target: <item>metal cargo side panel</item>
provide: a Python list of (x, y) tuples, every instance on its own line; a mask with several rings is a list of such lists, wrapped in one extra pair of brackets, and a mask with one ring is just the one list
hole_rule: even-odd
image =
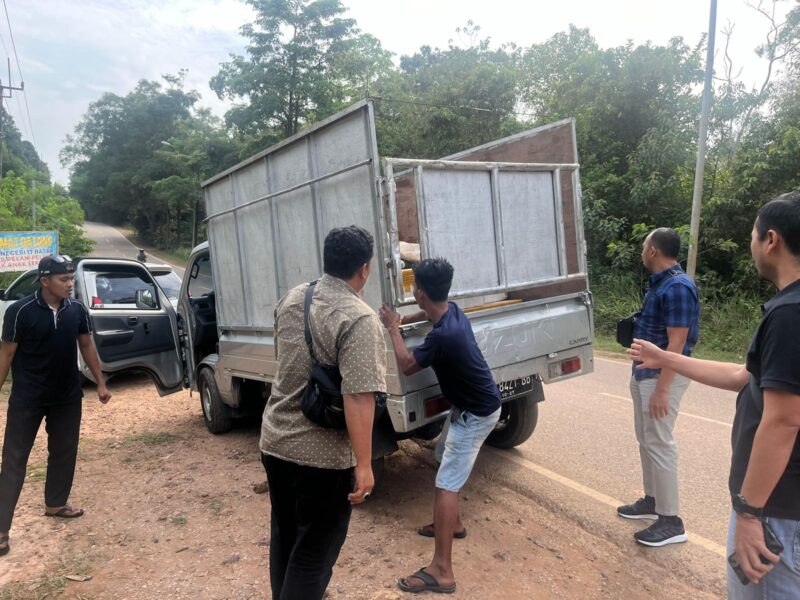
[[(371, 102), (363, 101), (261, 152), (205, 182), (208, 229), (218, 295), (218, 326), (222, 329), (271, 330), (276, 302), (293, 286), (319, 278), (322, 274), (323, 238), (332, 227), (357, 223), (381, 240), (377, 233), (375, 162), (377, 150)], [(380, 306), (382, 280), (381, 247), (377, 246), (374, 264), (376, 271), (366, 292), (367, 300), (375, 307)]]
[[(351, 225), (357, 225), (375, 234), (375, 216), (371, 198), (374, 191), (371, 164), (365, 164), (354, 169), (314, 184), (314, 190), (317, 203), (320, 208), (321, 238), (333, 228)], [(364, 111), (340, 121), (325, 130), (324, 135), (315, 135), (312, 139), (310, 158), (314, 177), (326, 173), (335, 172), (363, 161), (371, 156), (368, 113)], [(382, 300), (380, 276), (375, 264), (380, 258), (380, 241), (376, 235), (375, 257), (372, 262), (374, 271), (362, 293), (366, 302), (376, 308), (380, 306)]]
[[(322, 271), (318, 222), (312, 194), (312, 186), (307, 186), (274, 198), (276, 223), (278, 257), (281, 285), (279, 292), (279, 297), (295, 286), (318, 278)], [(268, 156), (269, 173), (271, 188), (276, 191), (290, 188), (311, 179), (309, 160), (306, 140), (300, 140)]]
[(439, 256), (447, 258), (454, 267), (454, 277), (451, 289), (454, 293), (495, 287), (500, 284), (497, 261), (485, 259), (495, 254), (495, 234), (491, 184), (491, 174), (487, 172), (457, 172), (431, 169), (425, 171), (424, 178), (425, 218), (426, 240), (429, 244), (428, 255), (434, 257)]
[[(209, 229), (209, 241), (214, 271), (218, 325), (223, 326), (232, 323), (243, 323), (246, 317), (243, 288), (242, 266), (238, 249), (238, 234), (236, 220), (236, 213), (231, 212), (218, 217)], [(230, 179), (226, 177), (206, 188), (207, 212), (214, 213), (232, 208), (234, 200)]]
[(552, 173), (535, 173), (505, 172), (500, 174), (499, 181), (503, 242), (508, 286), (559, 276), (559, 267), (557, 237), (559, 228), (555, 208), (553, 178)]
[[(241, 208), (237, 215), (240, 231), (240, 254), (244, 259), (243, 271), (245, 288), (248, 300), (247, 307), (249, 313), (247, 322), (258, 328), (272, 327), (274, 319), (274, 306), (279, 298), (275, 259), (271, 201), (265, 201)], [(235, 199), (237, 206), (268, 194), (267, 164), (264, 159), (243, 168), (233, 175)]]

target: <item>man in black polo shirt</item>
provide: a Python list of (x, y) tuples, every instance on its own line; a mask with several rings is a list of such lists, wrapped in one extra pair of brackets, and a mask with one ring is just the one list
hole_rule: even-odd
[(41, 260), (38, 267), (40, 287), (35, 293), (12, 304), (5, 313), (0, 350), (0, 386), (4, 383), (11, 368), (13, 379), (8, 408), (0, 471), (0, 556), (9, 552), (9, 532), (14, 512), (24, 480), (28, 458), (42, 420), (46, 419), (48, 442), (48, 461), (45, 488), (45, 516), (75, 519), (83, 515), (83, 510), (73, 508), (67, 504), (73, 480), (78, 448), (82, 393), (77, 365), (78, 346), (96, 381), (99, 400), (105, 404), (110, 398), (91, 337), (88, 312), (82, 304), (70, 299), (74, 286), (74, 267), (68, 256), (48, 256)]
[[(743, 585), (732, 568), (728, 565), (728, 595), (733, 600), (764, 598), (783, 600), (800, 598), (800, 420), (800, 252), (800, 192), (791, 192), (770, 201), (760, 209), (751, 234), (751, 251), (757, 272), (777, 287), (778, 293), (763, 306), (763, 316), (748, 348), (746, 366), (700, 360), (662, 351), (648, 342), (636, 340), (629, 352), (631, 359), (642, 361), (642, 368), (668, 368), (704, 384), (739, 392), (732, 432), (732, 461), (729, 483), (733, 509), (729, 528), (728, 553), (733, 554), (751, 585)], [(778, 556), (767, 549), (762, 521), (772, 529), (785, 548)]]
[[(499, 391), (484, 357), (478, 346), (469, 320), (458, 305), (447, 300), (453, 277), (453, 267), (443, 258), (424, 259), (414, 266), (414, 295), (422, 312), (403, 318), (387, 306), (381, 307), (380, 316), (390, 335), (399, 367), (407, 376), (430, 366), (437, 376), (443, 396), (453, 405), (449, 426), (442, 435), (445, 439), (441, 463), (436, 477), (434, 523), (418, 530), (421, 535), (435, 537), (435, 552), (430, 564), (398, 582), (401, 590), (414, 593), (426, 591), (453, 593), (456, 587), (452, 565), (452, 543), (454, 537), (463, 538), (466, 534), (458, 509), (458, 494), (470, 475), (482, 444), (498, 422), (501, 410)], [(434, 323), (422, 344), (409, 352), (399, 330), (400, 323), (420, 321), (428, 318)]]

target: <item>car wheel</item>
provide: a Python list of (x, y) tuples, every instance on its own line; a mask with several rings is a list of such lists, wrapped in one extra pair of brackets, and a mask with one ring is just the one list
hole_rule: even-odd
[(528, 395), (511, 400), (502, 405), (500, 418), (495, 428), (488, 437), (486, 443), (497, 448), (506, 449), (516, 447), (529, 439), (535, 430), (538, 420), (538, 403), (533, 395)]
[(208, 368), (202, 368), (199, 374), (198, 385), (203, 415), (205, 423), (209, 431), (214, 434), (219, 434), (229, 431), (232, 427), (233, 422), (228, 408), (223, 402), (214, 377), (213, 371)]

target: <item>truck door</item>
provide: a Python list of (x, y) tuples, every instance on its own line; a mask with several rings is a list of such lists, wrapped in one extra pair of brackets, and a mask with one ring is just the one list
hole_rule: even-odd
[[(183, 389), (184, 371), (178, 341), (178, 329), (176, 313), (169, 300), (144, 265), (130, 260), (85, 259), (78, 263), (76, 270), (76, 294), (89, 311), (92, 323), (92, 333), (103, 371), (109, 374), (137, 371), (147, 372), (152, 378), (161, 396)], [(82, 371), (88, 376), (87, 370), (82, 364)]]

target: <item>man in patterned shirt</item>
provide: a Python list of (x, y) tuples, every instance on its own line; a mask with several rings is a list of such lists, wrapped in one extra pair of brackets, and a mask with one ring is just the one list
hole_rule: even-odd
[(315, 287), (309, 313), (314, 352), (320, 363), (339, 366), (347, 430), (326, 429), (313, 424), (301, 411), (300, 400), (311, 373), (311, 359), (304, 335), (304, 298), (308, 283), (295, 287), (280, 300), (275, 312), (275, 341), (278, 369), (263, 416), (260, 446), (269, 484), (271, 507), (270, 574), (272, 593), (274, 600), (322, 599), (347, 533), (352, 505), (364, 502), (375, 484), (371, 466), (372, 436), (376, 393), (385, 393), (386, 352), (381, 325), (376, 314), (359, 296), (369, 277), (374, 243), (370, 233), (356, 225), (332, 230), (324, 241), (324, 274)]
[[(630, 385), (634, 408), (635, 431), (640, 450), (645, 495), (634, 503), (617, 508), (618, 516), (630, 519), (656, 519), (651, 526), (634, 534), (635, 540), (644, 545), (655, 547), (687, 541), (687, 536), (679, 512), (677, 464), (677, 449), (672, 435), (682, 397), (690, 381), (668, 369), (637, 369), (635, 364)], [(634, 324), (634, 337), (646, 340), (667, 351), (689, 355), (698, 338), (700, 305), (694, 281), (684, 273), (677, 261), (680, 249), (680, 238), (673, 229), (660, 228), (651, 232), (644, 241), (641, 258), (644, 266), (650, 273), (649, 286), (641, 311)]]

